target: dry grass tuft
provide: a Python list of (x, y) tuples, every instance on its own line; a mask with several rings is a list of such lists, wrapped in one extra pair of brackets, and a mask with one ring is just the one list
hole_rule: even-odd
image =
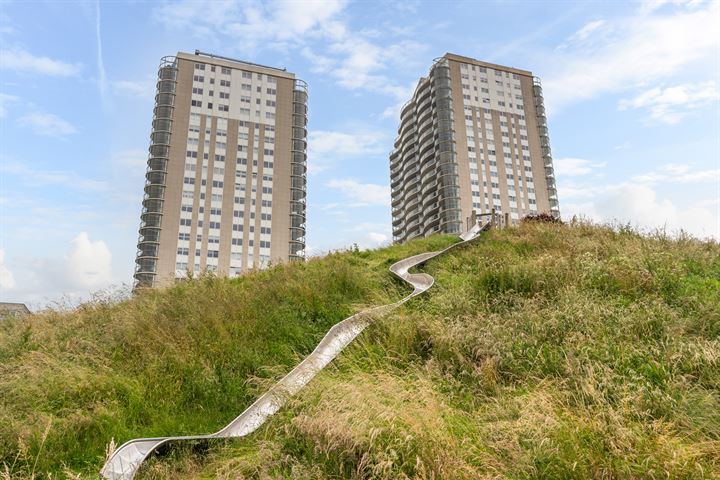
[[(303, 479), (688, 478), (720, 478), (720, 245), (683, 236), (671, 237), (662, 232), (644, 235), (622, 226), (599, 227), (585, 223), (524, 222), (519, 228), (489, 232), (480, 242), (435, 260), (423, 268), (437, 279), (433, 290), (373, 325), (275, 418), (248, 439), (172, 447), (152, 458), (140, 478)], [(439, 249), (453, 241), (450, 237), (437, 237), (377, 251), (338, 253), (303, 265), (281, 266), (236, 280), (203, 278), (121, 302), (98, 302), (70, 311), (46, 312), (27, 321), (0, 323), (0, 478), (73, 478), (94, 476), (113, 443), (137, 436), (211, 432), (225, 424), (314, 347), (330, 325), (362, 307), (398, 299), (406, 289), (385, 270), (394, 261), (422, 251)]]

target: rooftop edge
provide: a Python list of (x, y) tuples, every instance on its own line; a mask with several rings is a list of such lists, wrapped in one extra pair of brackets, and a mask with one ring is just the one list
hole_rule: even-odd
[(534, 75), (529, 71), (487, 62), (480, 61), (473, 58), (451, 53), (447, 52), (443, 57), (449, 60), (457, 61), (483, 67), (495, 69), (532, 77)]
[(178, 52), (176, 58), (195, 62), (198, 61), (224, 67), (241, 69), (283, 78), (296, 79), (295, 74), (287, 71), (285, 69), (258, 64), (248, 61), (233, 59), (226, 57), (196, 50), (195, 53)]

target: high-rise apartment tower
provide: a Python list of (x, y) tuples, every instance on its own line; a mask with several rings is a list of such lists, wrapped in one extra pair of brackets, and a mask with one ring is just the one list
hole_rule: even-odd
[(135, 276), (137, 286), (153, 286), (187, 276), (188, 272), (214, 271), (221, 275), (237, 275), (246, 269), (261, 268), (269, 263), (304, 258), (305, 244), (307, 85), (284, 70), (197, 52), (162, 58), (160, 63), (138, 243)]
[(435, 233), (459, 233), (473, 213), (506, 212), (514, 222), (528, 214), (546, 213), (559, 217), (559, 209), (540, 81), (528, 71), (492, 64), (453, 54), (447, 54), (434, 62), (427, 77), (421, 78), (410, 101), (402, 107), (397, 139), (390, 155), (393, 231), (394, 241), (398, 242)]

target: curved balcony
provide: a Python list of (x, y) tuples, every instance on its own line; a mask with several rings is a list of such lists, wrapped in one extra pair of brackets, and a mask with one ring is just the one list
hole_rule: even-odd
[(138, 243), (143, 242), (159, 242), (160, 236), (160, 229), (155, 227), (144, 227), (139, 230), (140, 235), (139, 236)]
[(173, 115), (174, 106), (170, 105), (155, 105), (153, 112), (153, 119), (171, 119)]
[(165, 185), (158, 185), (146, 184), (144, 188), (145, 194), (143, 199), (163, 199), (164, 195)]
[(147, 185), (154, 184), (161, 185), (165, 185), (167, 174), (163, 171), (149, 170), (146, 174)]
[(144, 242), (138, 245), (137, 257), (157, 257), (159, 244), (155, 242), (143, 241)]
[(177, 68), (175, 57), (164, 57), (159, 67), (151, 135), (151, 143), (149, 147), (149, 157), (147, 162), (146, 181), (138, 240), (135, 273), (135, 287), (146, 286), (152, 286), (155, 278), (164, 202), (164, 195), (167, 173), (167, 165), (169, 154), (176, 88)]
[(170, 132), (162, 131), (157, 132), (153, 131), (151, 134), (151, 142), (155, 145), (168, 145), (169, 147), (170, 141), (171, 136)]
[(167, 172), (167, 167), (168, 159), (164, 158), (149, 157), (148, 162), (147, 171), (154, 171)]
[[(390, 157), (393, 224), (394, 240), (405, 240), (416, 236), (429, 234), (440, 229), (440, 223), (450, 231), (456, 231), (462, 226), (460, 220), (458, 168), (457, 164), (452, 103), (452, 93), (448, 63), (444, 58), (435, 62), (428, 77), (420, 81), (411, 101), (403, 107), (395, 148)], [(441, 207), (440, 198), (447, 198)]]
[(550, 148), (549, 135), (545, 113), (544, 102), (541, 82), (539, 78), (533, 77), (533, 92), (537, 118), (543, 162), (544, 166), (551, 214), (556, 217), (560, 217), (559, 207), (559, 203), (557, 199), (557, 191), (555, 186), (554, 173), (552, 162), (552, 153)]
[(296, 79), (293, 94), (293, 99), (291, 139), (291, 198), (290, 221), (290, 239), (289, 256), (291, 260), (303, 260), (305, 255), (306, 211), (307, 165), (307, 113), (308, 91), (307, 83), (300, 79)]
[(163, 200), (159, 199), (144, 199), (142, 203), (143, 207), (142, 213), (155, 212), (162, 212)]
[(172, 129), (172, 119), (165, 117), (160, 117), (154, 119), (152, 124), (153, 132), (170, 132)]

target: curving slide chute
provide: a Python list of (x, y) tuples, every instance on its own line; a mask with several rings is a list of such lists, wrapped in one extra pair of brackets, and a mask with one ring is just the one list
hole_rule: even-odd
[(205, 440), (223, 438), (243, 437), (258, 429), (265, 421), (282, 407), (288, 398), (300, 390), (366, 328), (375, 319), (398, 307), (412, 298), (428, 290), (434, 284), (434, 278), (426, 273), (409, 273), (410, 269), (418, 266), (458, 246), (476, 239), (481, 232), (489, 228), (493, 223), (492, 217), (460, 235), (461, 241), (440, 251), (423, 253), (398, 261), (388, 269), (396, 276), (410, 284), (415, 289), (409, 295), (394, 303), (366, 309), (351, 316), (334, 325), (319, 343), (312, 353), (252, 404), (229, 424), (218, 432), (206, 435), (148, 438), (135, 439), (128, 441), (111, 453), (100, 473), (105, 478), (111, 480), (132, 480), (143, 461), (157, 448), (166, 443), (187, 440)]

